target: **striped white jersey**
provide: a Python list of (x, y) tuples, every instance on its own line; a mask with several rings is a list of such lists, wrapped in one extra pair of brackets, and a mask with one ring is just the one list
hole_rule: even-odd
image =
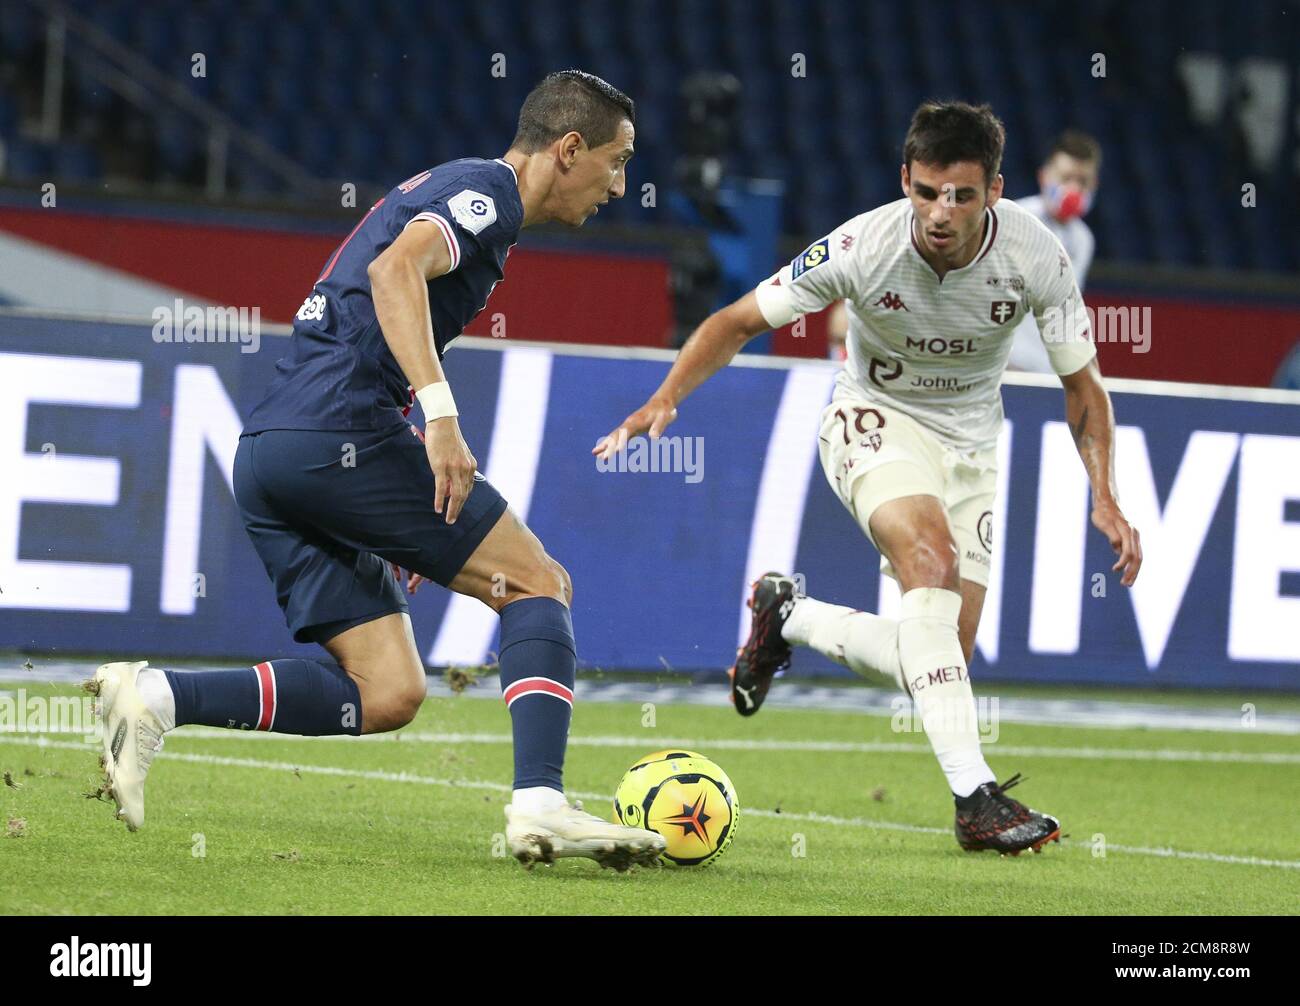
[(835, 398), (865, 398), (905, 412), (949, 446), (966, 453), (995, 446), (1003, 418), (1000, 384), (1017, 322), (1031, 314), (1037, 319), (1054, 370), (1061, 375), (1077, 372), (1095, 356), (1091, 329), (1070, 262), (1060, 242), (1036, 217), (1007, 200), (987, 209), (983, 244), (969, 265), (948, 272), (942, 280), (922, 257), (913, 234), (913, 209), (905, 198), (854, 217), (819, 240), (756, 289), (758, 305), (768, 324), (778, 327), (844, 298), (848, 313), (847, 361), (836, 382)]
[[(1042, 195), (1036, 194), (1015, 201), (1022, 207), (1038, 218), (1061, 241), (1072, 264), (1077, 282), (1082, 291), (1085, 286), (1095, 247), (1095, 239), (1091, 230), (1081, 218), (1074, 218), (1062, 224), (1053, 217)], [(1051, 363), (1044, 349), (1037, 326), (1032, 318), (1021, 319), (1014, 334), (1013, 347), (1008, 361), (1010, 369), (1044, 373), (1052, 373)]]

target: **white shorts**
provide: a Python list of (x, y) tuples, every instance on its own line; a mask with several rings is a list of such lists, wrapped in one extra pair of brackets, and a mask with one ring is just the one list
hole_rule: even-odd
[[(941, 443), (936, 436), (902, 412), (864, 399), (843, 398), (832, 401), (822, 413), (819, 447), (823, 470), (832, 489), (876, 547), (869, 524), (872, 513), (883, 503), (909, 495), (935, 495), (945, 508), (960, 558), (960, 577), (987, 586), (992, 552), (992, 516), (997, 484), (996, 447), (976, 452), (960, 452)], [(890, 562), (882, 555), (881, 572), (896, 578)]]

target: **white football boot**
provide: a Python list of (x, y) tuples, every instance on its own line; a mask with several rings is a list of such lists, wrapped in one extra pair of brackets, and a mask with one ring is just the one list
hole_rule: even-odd
[(144, 823), (144, 782), (155, 755), (163, 746), (164, 725), (139, 692), (137, 682), (140, 672), (148, 666), (146, 661), (103, 664), (83, 687), (98, 698), (97, 708), (103, 724), (103, 753), (101, 761), (105, 776), (104, 792), (113, 797), (118, 809), (116, 816), (134, 833)]
[(665, 839), (655, 832), (615, 824), (583, 811), (581, 803), (565, 804), (554, 808), (535, 811), (515, 810), (513, 805), (506, 805), (507, 828), (506, 835), (511, 852), (519, 862), (529, 869), (538, 861), (550, 865), (559, 857), (582, 857), (592, 859), (601, 865), (622, 872), (634, 865), (648, 866), (657, 865), (666, 845)]

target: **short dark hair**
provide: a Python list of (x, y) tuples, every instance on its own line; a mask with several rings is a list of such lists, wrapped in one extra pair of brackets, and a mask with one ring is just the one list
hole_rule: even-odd
[(545, 148), (570, 131), (578, 131), (589, 148), (597, 148), (613, 140), (623, 119), (635, 124), (634, 103), (630, 98), (599, 77), (582, 71), (570, 69), (549, 74), (528, 94), (520, 110), (517, 132), (511, 147), (529, 154)]
[(1054, 141), (1044, 161), (1049, 161), (1058, 153), (1063, 153), (1078, 160), (1095, 163), (1100, 168), (1102, 154), (1100, 142), (1092, 135), (1078, 129), (1066, 129)]
[(945, 167), (956, 162), (969, 161), (980, 163), (985, 173), (986, 186), (992, 184), (999, 171), (1005, 143), (1005, 129), (988, 104), (976, 106), (957, 101), (928, 101), (921, 104), (914, 113), (904, 144), (904, 163), (909, 166), (915, 161)]

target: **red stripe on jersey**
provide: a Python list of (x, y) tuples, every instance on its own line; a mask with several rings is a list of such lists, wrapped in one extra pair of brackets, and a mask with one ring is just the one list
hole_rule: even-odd
[(530, 677), (518, 680), (506, 688), (502, 696), (508, 708), (515, 700), (529, 694), (549, 694), (561, 699), (573, 707), (573, 690), (551, 679), (543, 677)]
[(407, 226), (417, 221), (428, 221), (434, 223), (442, 233), (449, 252), (450, 264), (448, 272), (453, 272), (458, 267), (461, 257), (461, 252), (458, 240), (453, 229), (446, 219), (439, 214), (431, 211), (426, 211), (417, 214), (408, 222)]
[(273, 668), (269, 661), (255, 665), (255, 670), (258, 676), (260, 712), (256, 729), (266, 731), (271, 730), (275, 717), (277, 700), (276, 683)]
[(441, 228), (449, 249), (451, 261), (449, 272), (454, 270), (458, 267), (461, 256), (458, 240), (447, 221), (437, 214), (431, 214), (430, 218)]
[(334, 252), (322, 273), (318, 278), (317, 283), (323, 282), (329, 277), (341, 253), (351, 239), (370, 217), (385, 202), (384, 198), (380, 198), (372, 207)]

